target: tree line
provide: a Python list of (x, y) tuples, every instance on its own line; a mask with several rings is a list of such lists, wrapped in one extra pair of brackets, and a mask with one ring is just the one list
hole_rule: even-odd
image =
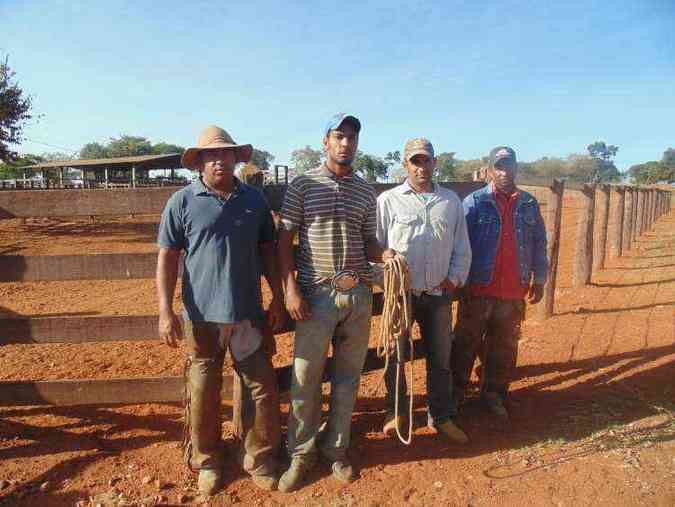
[[(613, 161), (620, 147), (597, 141), (586, 146), (586, 153), (571, 154), (565, 158), (544, 157), (532, 162), (519, 162), (520, 175), (524, 178), (561, 178), (580, 183), (617, 182), (629, 177), (636, 184), (650, 184), (660, 182), (675, 183), (675, 149), (667, 148), (660, 159), (631, 166), (626, 173), (619, 172)], [(63, 153), (21, 154), (10, 148), (21, 143), (25, 124), (33, 118), (31, 97), (26, 95), (18, 84), (6, 57), (0, 62), (0, 179), (21, 177), (21, 167), (51, 160), (74, 158)], [(106, 143), (92, 142), (86, 144), (77, 152), (80, 159), (113, 158), (140, 155), (182, 154), (185, 147), (165, 142), (152, 143), (147, 137), (122, 134), (117, 137), (111, 137)], [(370, 182), (381, 180), (398, 181), (404, 178), (405, 174), (400, 151), (392, 151), (380, 156), (359, 151), (354, 162), (354, 170)], [(471, 179), (472, 173), (486, 166), (486, 158), (465, 160), (455, 158), (456, 152), (445, 151), (437, 156), (437, 180), (442, 181), (464, 180)], [(323, 151), (307, 145), (292, 152), (291, 164), (298, 174), (320, 164), (324, 157)], [(271, 153), (261, 149), (254, 149), (251, 163), (265, 171), (269, 170), (275, 158)]]

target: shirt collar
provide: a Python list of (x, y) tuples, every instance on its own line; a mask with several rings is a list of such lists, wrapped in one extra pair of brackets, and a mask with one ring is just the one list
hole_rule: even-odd
[(337, 175), (329, 169), (325, 163), (322, 163), (319, 169), (321, 176), (325, 176), (337, 181), (337, 180), (344, 181), (351, 181), (353, 178), (353, 167), (351, 172), (347, 175), (341, 177), (337, 177)]
[(516, 186), (513, 193), (509, 195), (506, 194), (498, 191), (494, 183), (495, 182), (490, 182), (492, 192), (495, 196), (495, 198), (503, 198), (509, 200), (515, 200), (519, 197), (520, 193), (520, 191)]
[[(400, 192), (404, 194), (411, 193), (417, 193), (410, 185), (408, 180), (406, 177), (406, 179), (402, 184), (397, 187), (399, 191)], [(431, 193), (437, 193), (437, 184), (432, 182), (433, 187)]]
[[(211, 191), (205, 184), (202, 179), (201, 174), (193, 183), (196, 188), (196, 195), (218, 195)], [(246, 186), (242, 184), (238, 178), (234, 177), (233, 179), (234, 183), (233, 187), (232, 196), (240, 194), (246, 192)]]

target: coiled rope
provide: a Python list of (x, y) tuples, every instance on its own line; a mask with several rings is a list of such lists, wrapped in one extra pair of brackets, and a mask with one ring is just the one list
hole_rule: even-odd
[[(411, 275), (407, 262), (402, 255), (397, 254), (394, 258), (387, 260), (384, 266), (384, 302), (379, 337), (377, 347), (377, 357), (385, 357), (385, 367), (383, 373), (383, 379), (391, 358), (395, 350), (398, 362), (396, 371), (395, 415), (396, 432), (400, 441), (406, 445), (412, 443), (413, 425), (413, 347), (411, 328), (412, 324)], [(399, 427), (399, 390), (401, 369), (398, 365), (405, 361), (405, 352), (401, 346), (400, 339), (403, 335), (409, 339), (411, 358), (410, 365), (411, 375), (409, 400), (408, 437), (404, 438)]]

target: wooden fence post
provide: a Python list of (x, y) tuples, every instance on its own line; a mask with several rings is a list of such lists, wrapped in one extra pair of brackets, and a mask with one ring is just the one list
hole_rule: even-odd
[(596, 206), (598, 217), (598, 225), (599, 229), (595, 235), (595, 240), (592, 271), (602, 270), (605, 266), (606, 251), (608, 232), (609, 213), (610, 201), (609, 185), (602, 184), (598, 186), (595, 198), (597, 199)]
[(645, 188), (642, 192), (644, 196), (644, 202), (642, 205), (642, 226), (640, 229), (640, 235), (644, 234), (647, 230), (648, 223), (647, 222), (649, 214), (648, 212), (649, 208), (649, 190)]
[(544, 290), (543, 300), (539, 305), (538, 314), (540, 319), (547, 319), (553, 315), (559, 256), (564, 187), (564, 180), (560, 180), (554, 179), (550, 188), (549, 198), (547, 203), (548, 223), (548, 237), (549, 235), (548, 248), (549, 268), (547, 280)]
[(611, 232), (609, 242), (609, 248), (610, 258), (614, 259), (622, 256), (624, 221), (625, 198), (626, 188), (622, 186), (613, 186), (612, 189), (613, 195), (610, 200), (615, 202), (614, 209)]
[(625, 189), (624, 214), (623, 222), (622, 243), (622, 253), (629, 251), (632, 247), (633, 221), (633, 215), (635, 199), (635, 191), (634, 187), (628, 186)]
[(595, 185), (590, 185), (586, 184), (582, 186), (581, 192), (582, 198), (580, 211), (581, 215), (578, 220), (577, 233), (577, 246), (575, 255), (572, 287), (578, 287), (589, 285), (591, 278), (592, 267), (593, 261), (593, 233), (595, 214)]
[(635, 214), (635, 220), (633, 230), (633, 240), (635, 243), (641, 234), (642, 220), (642, 209), (644, 205), (644, 195), (642, 190), (638, 186), (636, 189)]

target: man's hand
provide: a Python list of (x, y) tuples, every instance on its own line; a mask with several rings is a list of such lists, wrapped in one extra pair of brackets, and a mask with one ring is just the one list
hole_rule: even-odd
[(535, 304), (539, 303), (542, 299), (544, 294), (544, 285), (540, 284), (532, 284), (528, 292), (528, 304)]
[(268, 309), (267, 314), (267, 321), (269, 325), (273, 332), (278, 332), (286, 323), (287, 319), (287, 315), (285, 309), (281, 300), (277, 298), (273, 298)]
[(391, 249), (387, 248), (389, 249), (385, 249), (382, 253), (382, 262), (385, 263), (389, 260), (392, 260), (397, 254), (395, 250)]
[(292, 289), (288, 289), (286, 295), (286, 308), (290, 316), (296, 321), (307, 320), (312, 317), (311, 308), (309, 304), (303, 297), (300, 291), (296, 288)]
[(174, 312), (170, 310), (166, 311), (160, 312), (158, 329), (160, 338), (169, 346), (176, 349), (178, 340), (182, 339), (183, 334), (181, 322)]
[(447, 277), (435, 288), (435, 290), (439, 289), (448, 294), (449, 295), (453, 295), (457, 288)]

